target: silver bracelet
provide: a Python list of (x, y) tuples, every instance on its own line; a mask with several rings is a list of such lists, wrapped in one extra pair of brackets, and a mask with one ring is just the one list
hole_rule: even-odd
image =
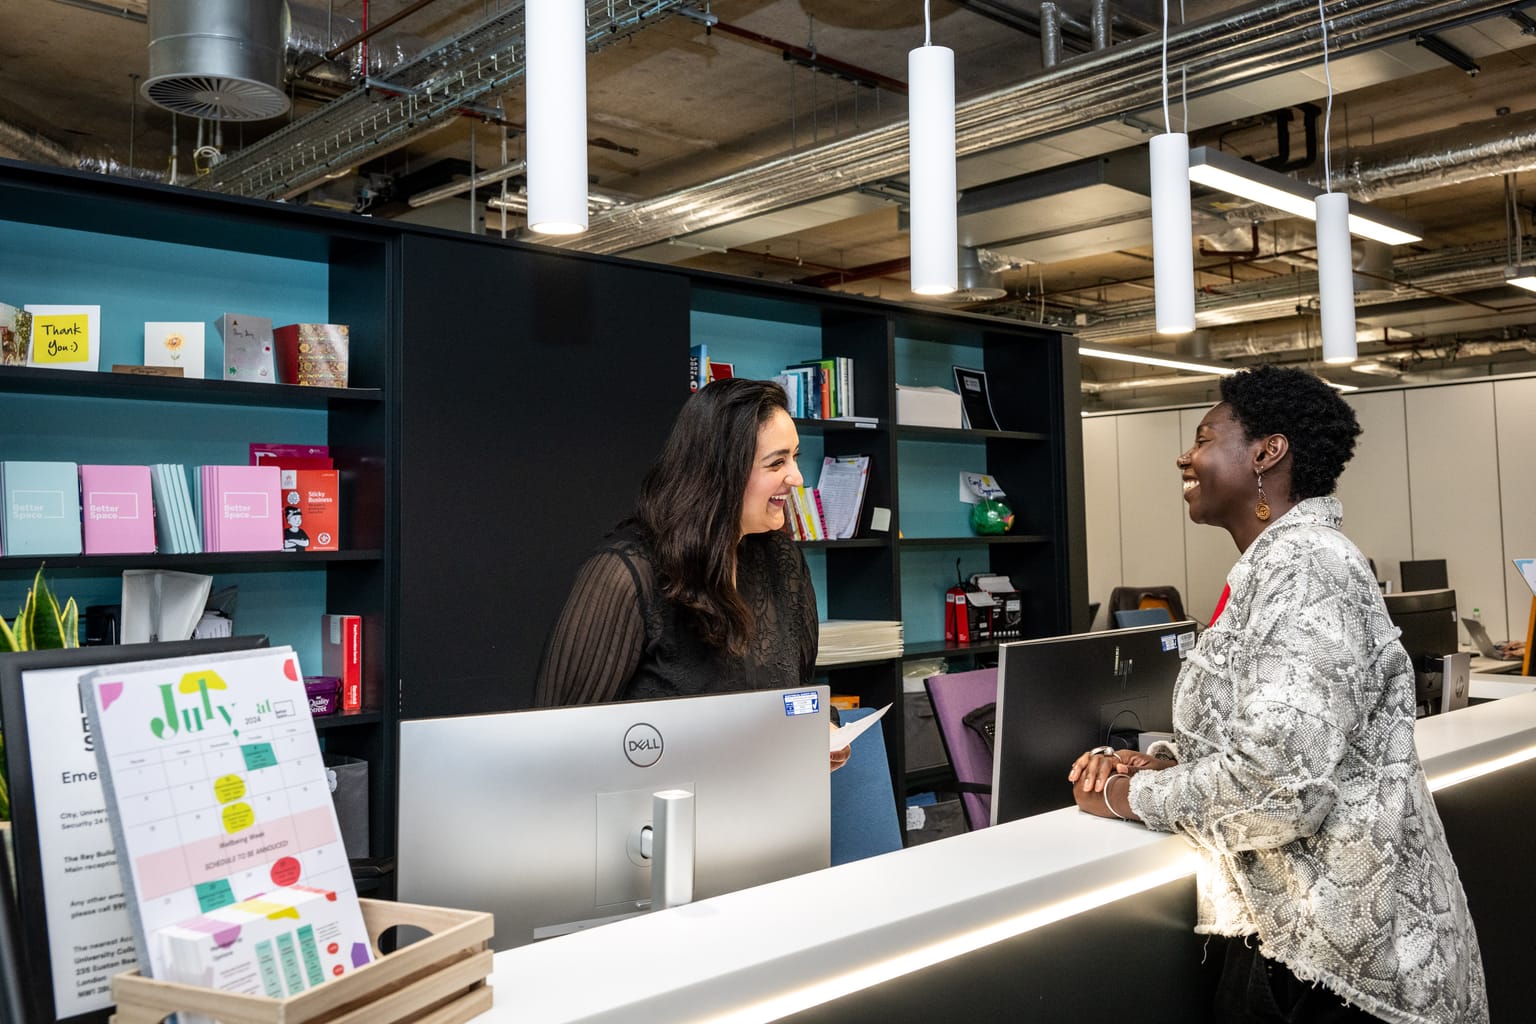
[(1115, 810), (1109, 798), (1108, 783), (1114, 779), (1124, 777), (1128, 780), (1128, 776), (1123, 776), (1116, 774), (1106, 778), (1102, 792), (1106, 808), (1110, 810), (1113, 815), (1123, 821), (1129, 820)]

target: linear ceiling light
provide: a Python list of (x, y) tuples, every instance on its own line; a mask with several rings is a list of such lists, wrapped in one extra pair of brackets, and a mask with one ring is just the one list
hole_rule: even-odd
[(951, 48), (931, 45), (928, 1), (924, 2), (925, 44), (910, 51), (908, 66), (910, 216), (909, 239), (911, 291), (921, 295), (944, 295), (958, 290), (958, 246), (955, 123), (954, 53)]
[[(1315, 200), (1323, 191), (1302, 181), (1209, 147), (1194, 147), (1189, 154), (1191, 181), (1245, 198), (1262, 205), (1311, 220), (1316, 218)], [(1348, 219), (1349, 233), (1393, 245), (1404, 244), (1421, 240), (1423, 236), (1408, 222), (1363, 204), (1352, 203)]]
[(1529, 291), (1536, 292), (1536, 266), (1524, 266), (1520, 267), (1508, 267), (1505, 271), (1505, 277), (1506, 283)]
[(1221, 363), (1159, 354), (1140, 349), (1095, 344), (1079, 342), (1078, 349), (1080, 356), (1168, 368), (1202, 374), (1229, 375), (1237, 372), (1237, 368)]
[(587, 150), (585, 4), (580, 0), (543, 0), (525, 4), (526, 120), (527, 174), (529, 202), (528, 225), (533, 232), (570, 235), (588, 229), (587, 188), (588, 183)]

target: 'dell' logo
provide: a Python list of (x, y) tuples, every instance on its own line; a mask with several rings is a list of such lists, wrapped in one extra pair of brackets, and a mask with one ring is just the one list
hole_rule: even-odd
[(636, 723), (626, 733), (624, 739), (624, 752), (627, 759), (637, 767), (650, 767), (659, 761), (663, 752), (663, 741), (658, 729), (646, 723)]

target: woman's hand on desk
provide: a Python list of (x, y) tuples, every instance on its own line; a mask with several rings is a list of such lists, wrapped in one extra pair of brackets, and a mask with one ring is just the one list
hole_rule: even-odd
[(1175, 762), (1158, 758), (1133, 750), (1113, 750), (1108, 747), (1099, 747), (1086, 752), (1073, 762), (1068, 777), (1070, 782), (1080, 784), (1074, 787), (1086, 793), (1102, 792), (1106, 782), (1114, 775), (1130, 776), (1141, 770), (1159, 770), (1172, 766)]

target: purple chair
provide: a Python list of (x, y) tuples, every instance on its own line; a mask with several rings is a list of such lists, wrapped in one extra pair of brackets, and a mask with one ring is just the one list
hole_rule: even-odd
[(997, 702), (998, 671), (995, 667), (965, 672), (930, 676), (924, 682), (934, 710), (936, 724), (958, 783), (968, 828), (974, 831), (990, 825), (990, 798), (993, 769), (992, 751), (978, 732), (965, 724), (964, 717), (978, 707)]

